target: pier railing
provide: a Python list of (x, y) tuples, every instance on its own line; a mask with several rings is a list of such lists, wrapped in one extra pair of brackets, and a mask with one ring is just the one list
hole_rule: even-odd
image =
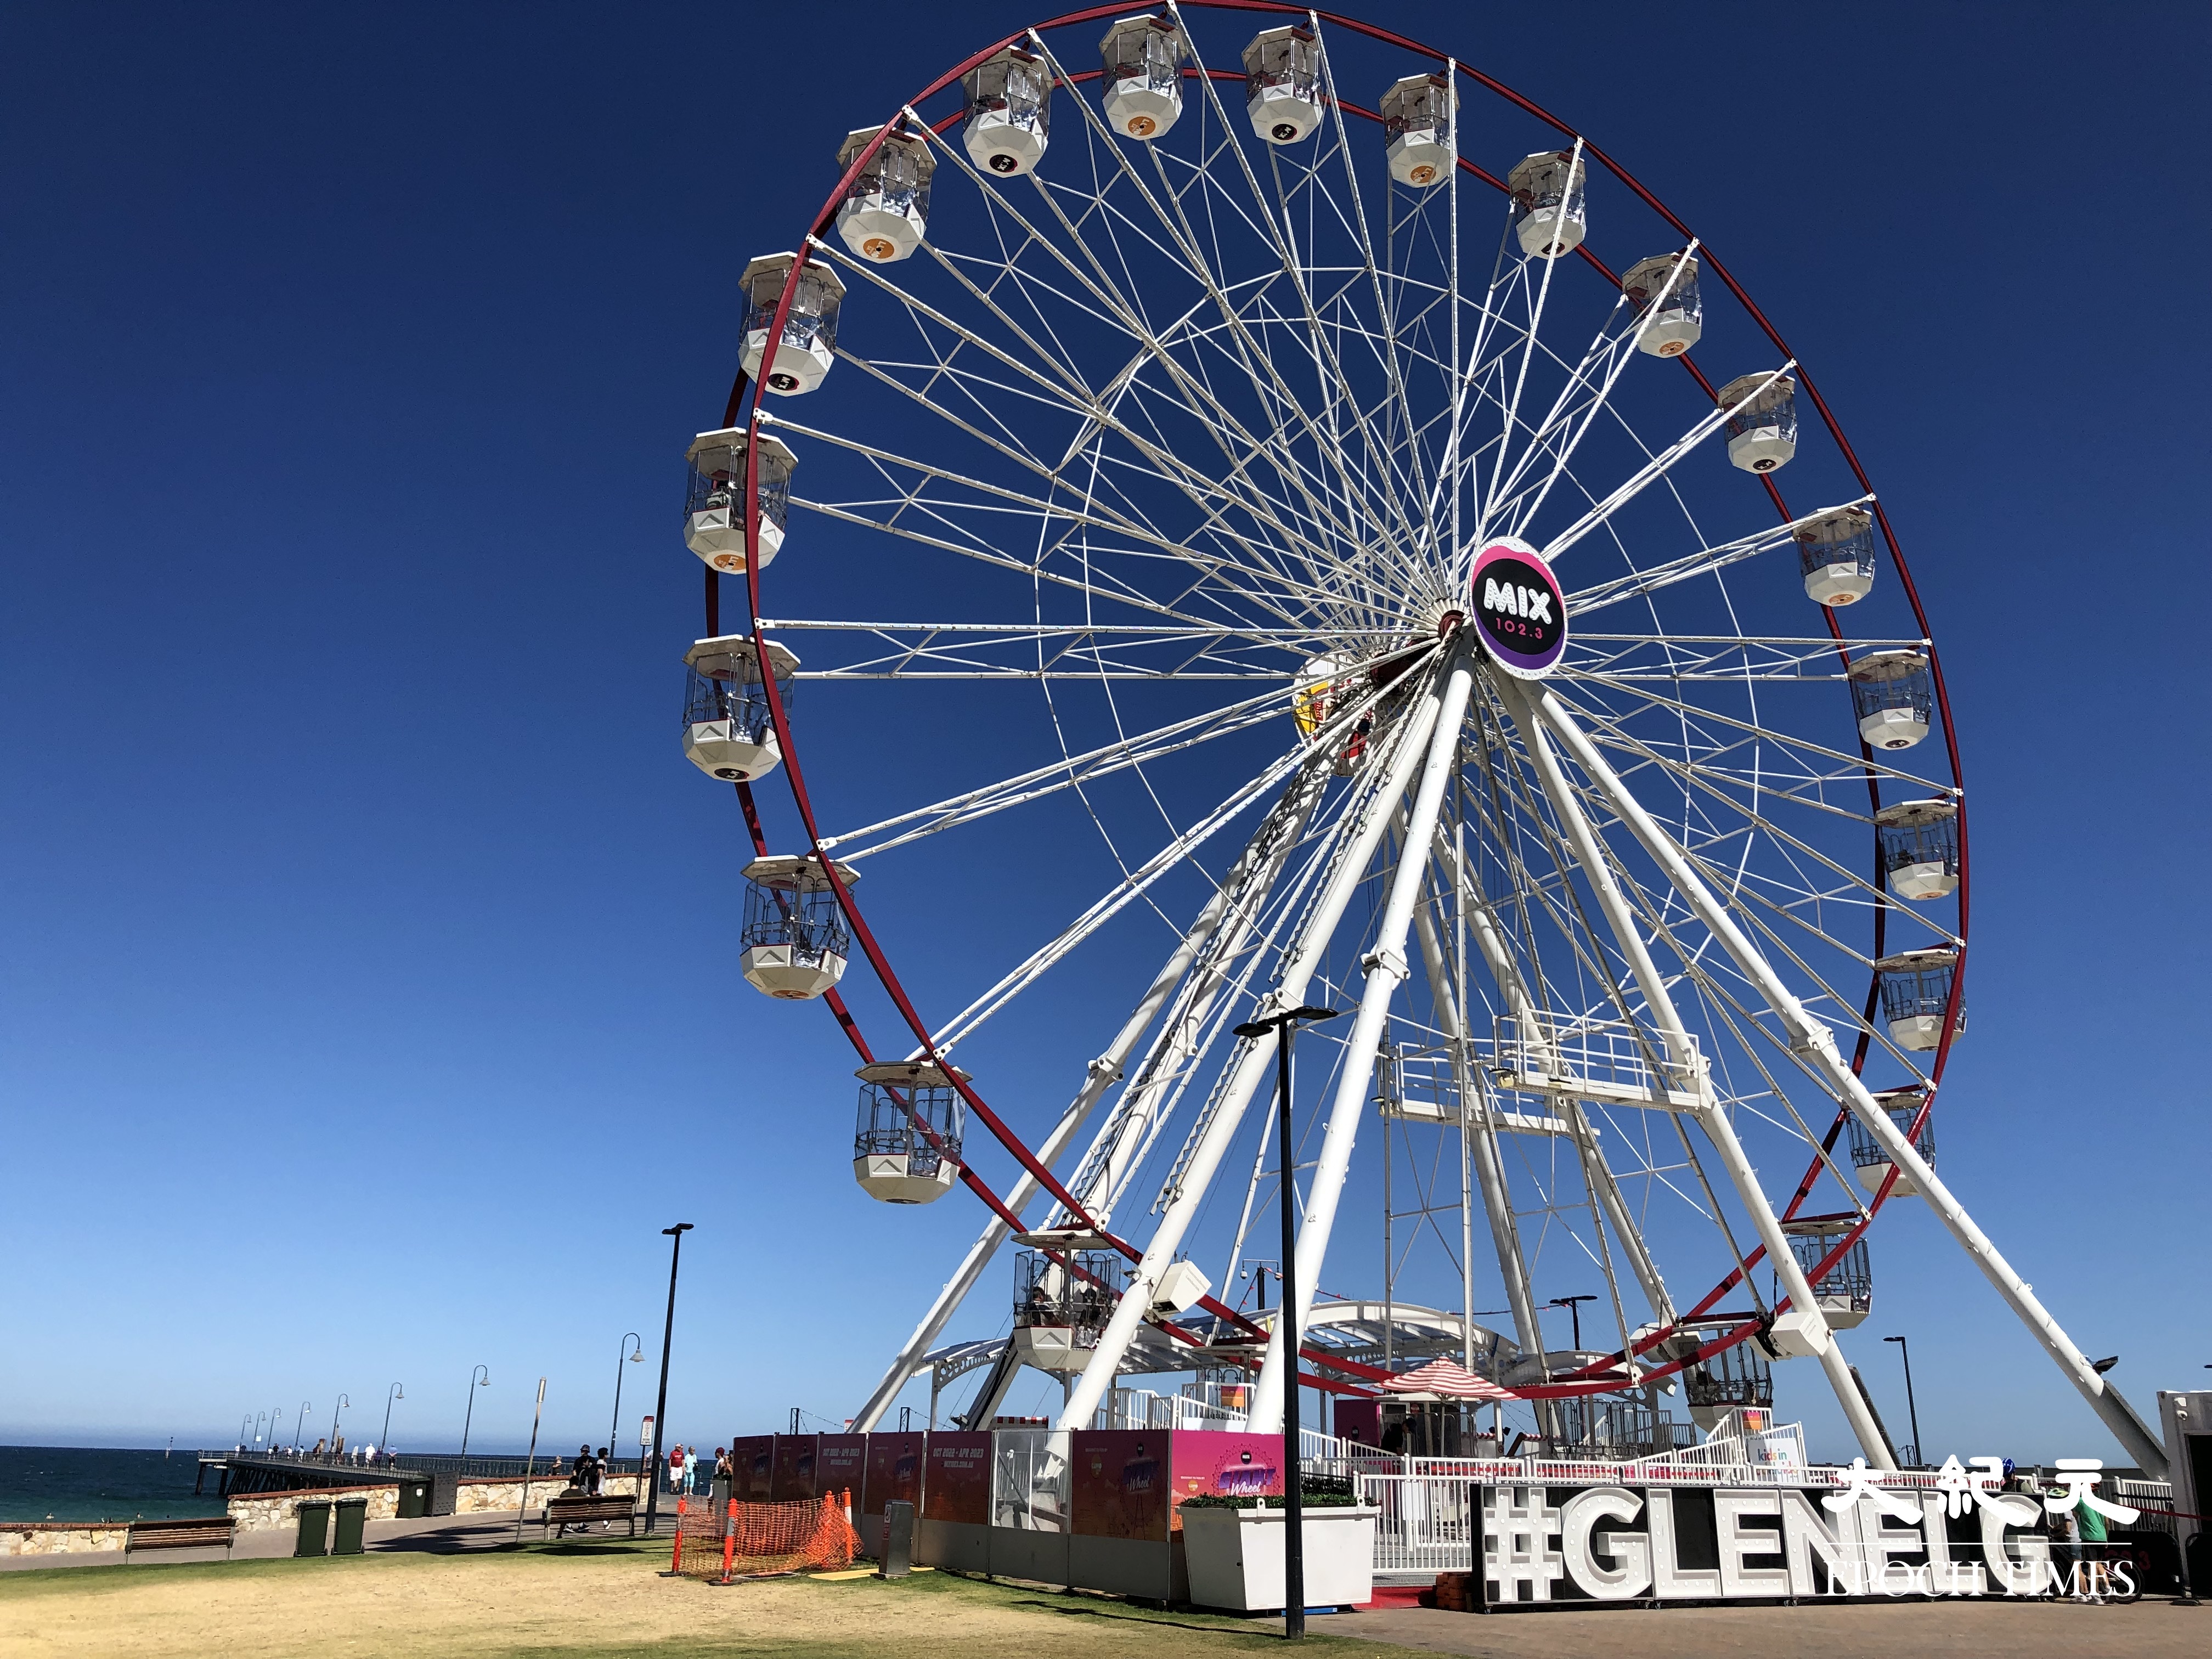
[[(367, 1474), (376, 1471), (421, 1474), (453, 1474), (465, 1478), (544, 1477), (566, 1474), (570, 1460), (542, 1451), (533, 1459), (523, 1455), (471, 1455), (377, 1451), (373, 1456), (349, 1452), (335, 1456), (278, 1448), (234, 1448), (200, 1450), (198, 1457), (203, 1463), (254, 1464)], [(634, 1475), (641, 1471), (640, 1457), (609, 1457), (605, 1469), (609, 1474)]]

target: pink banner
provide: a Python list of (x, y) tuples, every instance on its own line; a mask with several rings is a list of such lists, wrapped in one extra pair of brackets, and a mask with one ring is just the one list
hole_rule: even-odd
[[(1283, 1493), (1282, 1456), (1284, 1447), (1280, 1436), (1207, 1431), (1179, 1431), (1172, 1436), (1172, 1500), (1178, 1505), (1186, 1498), (1200, 1495), (1276, 1496)], [(1179, 1512), (1172, 1524), (1181, 1525)]]

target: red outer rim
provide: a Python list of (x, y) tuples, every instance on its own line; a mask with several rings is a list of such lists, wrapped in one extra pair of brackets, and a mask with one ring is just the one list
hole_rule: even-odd
[[(1451, 56), (1357, 19), (1274, 0), (1180, 0), (1188, 9), (1316, 17), (1326, 23), (1444, 64), (1581, 145), (1584, 156), (1606, 170), (1686, 240), (1698, 240), (1699, 256), (1784, 359), (1796, 361), (1796, 377), (1864, 494), (1875, 495), (1871, 480), (1802, 362), (1711, 247), (1619, 162), (1540, 105)], [(1907, 1133), (1916, 1138), (1927, 1122), (1957, 1034), (1966, 974), (1971, 878), (1963, 775), (1945, 679), (1921, 599), (1884, 505), (1876, 495), (1873, 512), (1928, 654), (1931, 684), (1953, 778), (1959, 855), (1957, 964), (1925, 1097)], [(848, 890), (832, 872), (831, 884), (849, 927), (926, 1058), (938, 1059), (933, 1042)], [(1053, 1198), (1088, 1224), (1088, 1213), (971, 1086), (948, 1072), (972, 1113)], [(828, 869), (787, 719), (766, 651), (757, 657), (788, 783), (811, 849)], [(905, 106), (914, 110), (998, 52), (1042, 33), (1131, 12), (1126, 3), (1088, 8), (1037, 22), (980, 51), (924, 87)], [(749, 443), (745, 494), (748, 555), (745, 586), (749, 632), (761, 644), (755, 444)], [(1626, 1362), (1618, 1352), (1565, 1379), (1520, 1393), (1533, 1399), (1611, 1392), (1625, 1384), (1595, 1375)], [(903, 116), (902, 110), (855, 155), (812, 222), (807, 241), (825, 234), (851, 183)], [(1685, 1315), (1634, 1346), (1639, 1356), (1711, 1309), (1763, 1260), (1761, 1245)], [(1890, 1196), (1899, 1174), (1893, 1165), (1861, 1218), (1807, 1276), (1819, 1279), (1860, 1239)], [(1780, 1218), (1794, 1218), (1808, 1198), (1851, 1113), (1841, 1106)], [(1639, 1371), (1639, 1380), (1661, 1378), (1751, 1338), (1762, 1326), (1753, 1319), (1702, 1345), (1692, 1357)], [(802, 242), (771, 322), (762, 368), (771, 365), (809, 248)], [(749, 389), (753, 392), (748, 435), (757, 435), (763, 393), (739, 371), (720, 424), (736, 426)], [(855, 1018), (834, 988), (823, 998), (864, 1063), (874, 1058)], [(1022, 1222), (964, 1163), (961, 1178), (1000, 1219), (1021, 1231)], [(1877, 834), (1873, 955), (1882, 955), (1891, 902), (1881, 886)], [(1305, 1358), (1348, 1374), (1377, 1381), (1389, 1373), (1301, 1346)], [(768, 848), (750, 787), (735, 786), (757, 854)], [(719, 574), (706, 571), (704, 604), (708, 636), (720, 633)], [(1244, 1316), (1209, 1297), (1199, 1305), (1255, 1337), (1259, 1328)], [(1881, 804), (1871, 750), (1861, 743), (1870, 804)], [(1709, 398), (1717, 396), (1705, 373), (1685, 353), (1679, 360)], [(1850, 1065), (1861, 1073), (1870, 1049), (1870, 1030), (1862, 1028)], [(1771, 476), (1760, 479), (1784, 522), (1792, 516)], [(1503, 192), (1503, 181), (1462, 158), (1459, 168)], [(1577, 252), (1610, 281), (1619, 280), (1585, 243)], [(1869, 1026), (1878, 1006), (1879, 975), (1870, 981), (1864, 1017)], [(1822, 614), (1842, 656), (1842, 633), (1832, 608)], [(1338, 99), (1342, 112), (1376, 121), (1376, 113)], [(1120, 1237), (1104, 1236), (1132, 1261), (1142, 1254)], [(957, 111), (932, 125), (939, 133), (959, 122)], [(1212, 70), (1210, 79), (1241, 80), (1236, 71)], [(1067, 76), (1073, 83), (1098, 78), (1094, 71)], [(1187, 1341), (1197, 1340), (1171, 1325), (1161, 1328)]]

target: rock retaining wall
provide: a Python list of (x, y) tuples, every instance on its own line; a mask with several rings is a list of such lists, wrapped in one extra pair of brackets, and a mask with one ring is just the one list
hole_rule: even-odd
[[(504, 1511), (511, 1513), (522, 1507), (525, 1481), (520, 1477), (461, 1481), (456, 1487), (455, 1511), (456, 1515)], [(547, 1500), (566, 1491), (566, 1475), (534, 1476), (528, 1483), (529, 1505), (533, 1513), (541, 1509)], [(640, 1492), (637, 1475), (610, 1475), (603, 1481), (603, 1496), (635, 1495)]]
[(127, 1522), (11, 1522), (0, 1524), (0, 1556), (35, 1556), (86, 1552), (120, 1552), (125, 1547)]
[[(291, 1529), (297, 1526), (297, 1505), (303, 1500), (330, 1502), (354, 1498), (367, 1499), (366, 1518), (373, 1522), (397, 1517), (398, 1487), (394, 1484), (356, 1485), (290, 1492), (235, 1495), (228, 1499), (228, 1510), (240, 1532)], [(123, 1551), (128, 1522), (0, 1522), (0, 1557)], [(456, 1516), (514, 1512), (521, 1507), (526, 1482), (517, 1477), (460, 1481), (456, 1487)], [(532, 1478), (528, 1483), (530, 1509), (534, 1513), (566, 1489), (566, 1475), (556, 1474)], [(602, 1487), (605, 1495), (633, 1495), (640, 1493), (640, 1477), (628, 1474), (607, 1476)], [(216, 1500), (210, 1498), (209, 1513), (214, 1513)], [(672, 1497), (666, 1506), (674, 1514)]]
[(367, 1501), (366, 1519), (373, 1521), (395, 1519), (398, 1507), (398, 1485), (360, 1485), (279, 1492), (234, 1495), (228, 1500), (228, 1511), (240, 1532), (295, 1528), (297, 1507), (301, 1501), (332, 1502), (347, 1498), (362, 1498)]

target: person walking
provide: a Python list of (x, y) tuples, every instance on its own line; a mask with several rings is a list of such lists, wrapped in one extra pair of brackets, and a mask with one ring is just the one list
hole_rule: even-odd
[(718, 1517), (725, 1515), (732, 1494), (733, 1467), (729, 1455), (725, 1448), (717, 1446), (709, 1497), (713, 1511)]
[(667, 1468), (668, 1488), (672, 1493), (682, 1490), (682, 1477), (685, 1462), (684, 1447), (681, 1443), (677, 1443), (668, 1455)]
[(2076, 1565), (2077, 1598), (2100, 1605), (2104, 1603), (2106, 1547), (2109, 1540), (2104, 1516), (2089, 1503), (2086, 1492), (2070, 1515), (2073, 1526), (2073, 1554)]

